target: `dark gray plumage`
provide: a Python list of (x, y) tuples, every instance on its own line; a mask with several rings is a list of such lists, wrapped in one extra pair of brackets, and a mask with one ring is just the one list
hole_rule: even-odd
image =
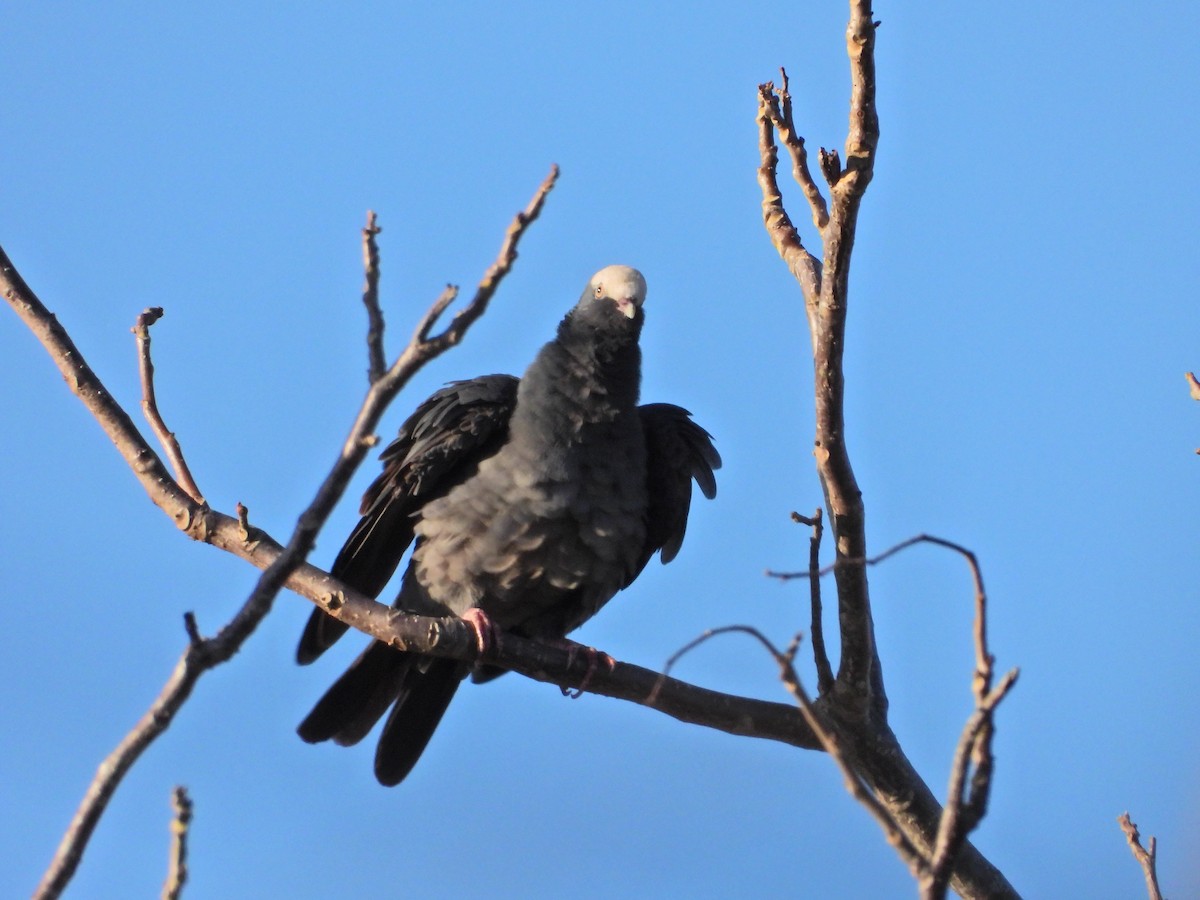
[[(609, 266), (593, 276), (581, 298), (520, 380), (503, 374), (449, 384), (420, 405), (381, 456), (385, 469), (364, 495), (360, 520), (333, 564), (332, 574), (372, 597), (382, 591), (409, 545), (416, 542), (395, 606), (416, 613), (441, 616), (481, 611), (501, 630), (539, 639), (560, 639), (588, 619), (619, 590), (629, 585), (657, 551), (666, 563), (676, 556), (684, 536), (693, 479), (711, 499), (720, 459), (707, 432), (691, 421), (688, 411), (668, 404), (638, 405), (641, 331), (646, 287), (642, 274), (625, 266)], [(398, 784), (414, 766), (470, 665), (456, 661), (423, 657), (373, 642), (325, 694), (297, 730), (304, 740), (352, 744), (362, 739), (391, 706), (377, 749), (375, 771), (381, 784)], [(301, 664), (313, 661), (346, 631), (344, 625), (315, 609), (296, 652)]]

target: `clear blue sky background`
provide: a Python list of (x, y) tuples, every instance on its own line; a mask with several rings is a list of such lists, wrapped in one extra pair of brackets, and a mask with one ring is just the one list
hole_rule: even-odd
[[(726, 462), (716, 503), (699, 503), (680, 559), (652, 569), (578, 635), (620, 658), (655, 668), (702, 629), (741, 621), (783, 640), (807, 623), (806, 586), (769, 581), (763, 570), (804, 566), (808, 534), (787, 519), (820, 503), (811, 457), (811, 367), (800, 296), (760, 226), (754, 88), (789, 67), (800, 127), (812, 146), (842, 146), (846, 125), (845, 3), (503, 5), (450, 1), (421, 9), (397, 4), (11, 4), (6, 8), (0, 146), (0, 240), (112, 391), (132, 412), (138, 400), (131, 323), (145, 305), (167, 308), (154, 334), (160, 400), (210, 501), (227, 511), (244, 501), (255, 523), (283, 538), (335, 455), (366, 385), (358, 230), (369, 207), (379, 211), (391, 351), (447, 280), (473, 285), (552, 161), (564, 172), (511, 277), (466, 344), (428, 369), (388, 416), (386, 434), (433, 388), (451, 378), (522, 369), (595, 269), (615, 261), (639, 266), (649, 277), (643, 397), (685, 404), (716, 437)], [(980, 554), (992, 600), (992, 650), (1023, 678), (1000, 714), (993, 807), (976, 840), (1020, 890), (1036, 897), (1135, 897), (1143, 885), (1114, 819), (1124, 809), (1159, 839), (1164, 889), (1173, 897), (1200, 895), (1200, 737), (1195, 686), (1200, 405), (1188, 399), (1183, 371), (1200, 367), (1195, 161), (1198, 12), (1174, 4), (880, 3), (878, 61), (882, 145), (857, 236), (847, 357), (849, 435), (876, 552), (922, 530), (966, 543)], [(188, 897), (491, 896), (911, 897), (908, 875), (823, 756), (690, 727), (637, 707), (593, 696), (569, 703), (555, 688), (514, 677), (462, 692), (411, 780), (390, 791), (373, 782), (370, 747), (304, 746), (292, 729), (356, 647), (302, 671), (291, 657), (309, 603), (287, 594), (236, 660), (203, 680), (186, 710), (121, 788), (85, 857), (73, 897), (152, 896), (166, 869), (170, 788), (186, 783), (196, 803)], [(98, 762), (147, 707), (184, 647), (183, 611), (212, 631), (235, 612), (257, 575), (242, 562), (184, 539), (152, 504), (23, 326), (0, 315), (0, 547), (8, 611), (0, 639), (0, 895), (21, 896), (35, 885)], [(939, 794), (970, 698), (970, 578), (957, 556), (922, 547), (871, 572), (878, 631), (897, 733)], [(785, 701), (769, 658), (734, 636), (691, 653), (677, 674), (705, 686)], [(313, 562), (330, 563), (376, 465), (370, 460), (321, 538)], [(793, 217), (808, 225), (799, 194), (788, 185)]]

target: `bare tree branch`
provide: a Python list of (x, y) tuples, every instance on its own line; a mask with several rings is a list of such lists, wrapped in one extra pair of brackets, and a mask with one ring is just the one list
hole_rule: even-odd
[[(35, 897), (57, 898), (72, 876), (93, 831), (121, 779), (150, 743), (167, 728), (203, 672), (231, 658), (270, 610), (274, 597), (310, 553), (318, 533), (374, 440), (373, 432), (387, 405), (420, 367), (460, 341), (470, 325), (482, 315), (491, 296), (516, 259), (516, 248), (522, 234), (538, 213), (558, 174), (555, 166), (526, 209), (518, 213), (508, 230), (496, 262), (488, 269), (472, 301), (441, 334), (426, 337), (448, 301), (440, 297), (423, 319), (418, 331), (390, 370), (372, 384), (338, 458), (307, 509), (300, 516), (287, 545), (273, 554), (250, 595), (233, 619), (211, 639), (201, 639), (192, 622), (189, 626), (190, 644), (151, 709), (101, 765), (38, 888)], [(0, 248), (0, 285), (7, 300), (37, 335), (76, 392), (108, 432), (154, 501), (170, 513), (174, 509), (176, 522), (190, 534), (196, 516), (205, 522), (198, 537), (207, 541), (207, 522), (213, 511), (191, 499), (170, 477), (125, 413), (102, 386), (60, 325), (32, 292)], [(232, 520), (239, 544), (255, 554), (262, 542), (247, 542), (249, 530), (243, 513), (240, 522)]]
[[(857, 559), (838, 560), (819, 569), (809, 569), (791, 572), (781, 572), (774, 570), (767, 570), (765, 575), (787, 581), (801, 578), (824, 577), (832, 573), (840, 566), (853, 565), (874, 567), (893, 556), (920, 543), (927, 543), (948, 548), (967, 555), (973, 561), (974, 555), (960, 545), (948, 540), (927, 534), (918, 534), (893, 545), (875, 556)], [(976, 596), (978, 600), (981, 587), (980, 582), (976, 580)], [(976, 633), (976, 649), (978, 649), (978, 639), (980, 635)]]
[(135, 335), (138, 347), (139, 371), (142, 393), (142, 407), (144, 415), (172, 464), (178, 482), (192, 499), (203, 505), (206, 501), (193, 478), (175, 434), (168, 429), (160, 414), (157, 403), (154, 384), (154, 368), (151, 356), (149, 328), (163, 315), (162, 307), (151, 307), (140, 313), (132, 330)]
[(367, 223), (362, 231), (365, 280), (362, 299), (367, 311), (368, 319), (367, 343), (368, 347), (368, 378), (372, 384), (382, 377), (386, 369), (386, 359), (383, 341), (385, 326), (378, 295), (378, 289), (380, 273), (378, 248), (376, 237), (382, 230), (377, 224), (374, 210), (367, 212)]
[[(922, 877), (922, 896), (930, 898), (945, 896), (954, 861), (968, 834), (976, 827), (986, 813), (994, 761), (991, 749), (994, 710), (1016, 682), (1019, 672), (1015, 669), (1007, 673), (996, 688), (992, 688), (994, 660), (987, 646), (987, 598), (977, 556), (966, 547), (943, 538), (922, 534), (896, 544), (876, 556), (863, 560), (843, 560), (818, 570), (811, 561), (808, 572), (785, 573), (769, 572), (771, 576), (786, 579), (805, 577), (815, 580), (844, 564), (876, 565), (899, 553), (920, 543), (927, 543), (953, 550), (963, 556), (970, 568), (974, 586), (974, 610), (973, 639), (976, 661), (972, 679), (972, 690), (976, 700), (976, 709), (965, 725), (955, 752), (946, 803), (940, 816), (931, 864)], [(964, 800), (964, 791), (970, 774), (970, 792)]]
[(1131, 820), (1129, 813), (1125, 812), (1117, 819), (1126, 837), (1133, 855), (1143, 870), (1149, 900), (1164, 900), (1158, 882), (1156, 867), (1156, 840), (1153, 836), (1148, 839), (1148, 849), (1141, 844), (1139, 831), (1136, 825)]
[[(1185, 376), (1188, 382), (1190, 395), (1193, 400), (1200, 400), (1200, 381), (1193, 372), (1186, 372)], [(1200, 454), (1200, 449), (1196, 449), (1195, 453)]]
[[(112, 438), (151, 497), (171, 517), (188, 537), (212, 545), (264, 570), (275, 563), (284, 548), (266, 532), (249, 526), (247, 521), (195, 503), (174, 485), (169, 475), (129, 421), (120, 406), (106, 392), (64, 330), (34, 296), (0, 248), (0, 290), (43, 341), (71, 385)], [(698, 688), (633, 665), (619, 664), (612, 673), (602, 669), (594, 674), (587, 691), (643, 704), (683, 721), (737, 734), (758, 737), (815, 750), (819, 745), (795, 709), (786, 704), (770, 703)], [(355, 591), (318, 568), (304, 562), (287, 577), (285, 587), (315, 603), (338, 620), (376, 639), (428, 654), (475, 660), (474, 632), (464, 623), (405, 614)], [(569, 666), (567, 651), (506, 635), (501, 648), (494, 648), (488, 660), (537, 680), (577, 689), (588, 673), (585, 663), (577, 659)]]
[[(804, 296), (814, 355), (816, 428), (814, 454), (831, 521), (837, 559), (846, 562), (866, 557), (865, 512), (845, 442), (843, 355), (848, 294), (849, 267), (859, 205), (871, 177), (879, 132), (875, 104), (874, 51), (875, 28), (869, 0), (852, 0), (847, 38), (852, 81), (850, 123), (846, 145), (847, 165), (843, 171), (833, 155), (822, 153), (822, 168), (831, 183), (831, 206), (826, 217), (812, 199), (820, 195), (801, 155), (803, 144), (791, 121), (790, 95), (786, 81), (779, 90), (769, 83), (760, 86), (758, 116), (760, 160), (758, 178), (763, 197), (764, 224), (776, 248), (799, 283)], [(839, 627), (843, 646), (836, 685), (857, 706), (860, 715), (885, 715), (886, 703), (875, 645), (866, 576), (861, 565), (840, 565), (834, 570), (838, 585)], [(820, 263), (804, 247), (783, 206), (776, 178), (777, 154), (772, 133), (777, 127), (792, 153), (798, 178), (813, 208), (824, 250)]]
[(836, 725), (825, 721), (803, 687), (794, 666), (794, 660), (800, 644), (800, 635), (795, 636), (786, 651), (781, 651), (758, 629), (745, 625), (731, 625), (708, 630), (673, 654), (664, 668), (665, 675), (682, 656), (714, 637), (732, 633), (742, 633), (751, 636), (763, 646), (779, 666), (781, 681), (795, 700), (806, 722), (821, 746), (835, 762), (841, 771), (847, 791), (867, 809), (884, 830), (887, 839), (908, 866), (915, 878), (922, 878), (930, 867), (924, 855), (910, 840), (886, 806), (880, 802), (863, 780), (842, 741), (838, 739)]
[(767, 91), (767, 111), (775, 128), (793, 160), (793, 177), (801, 187), (811, 207), (813, 223), (819, 231), (829, 223), (828, 206), (809, 169), (804, 138), (796, 133), (792, 113), (792, 102), (786, 70), (780, 67), (781, 85), (774, 95)]
[[(294, 560), (284, 565), (285, 548), (264, 532), (250, 526), (244, 506), (235, 518), (195, 502), (175, 483), (124, 412), (99, 381), (56, 318), (43, 307), (0, 248), (0, 290), (48, 350), (75, 393), (80, 396), (134, 470), (152, 500), (163, 509), (189, 537), (218, 547), (280, 577), (286, 586), (313, 601), (336, 618), (380, 640), (428, 654), (468, 659), (478, 657), (472, 629), (462, 622), (407, 615), (359, 594), (316, 567)], [(819, 745), (793, 707), (705, 690), (626, 663), (589, 673), (587, 663), (562, 649), (508, 636), (484, 660), (547, 682), (640, 703), (684, 721), (737, 734), (775, 740), (813, 750)], [(184, 615), (190, 645), (150, 710), (101, 766), (36, 897), (56, 897), (73, 874), (92, 831), (121, 778), (187, 699), (202, 669), (231, 656), (269, 606), (263, 603), (263, 579), (236, 618), (213, 639), (202, 639), (191, 612)], [(426, 313), (413, 337), (443, 349), (460, 340), (467, 327), (478, 317), (513, 260), (521, 231), (533, 220), (556, 174), (555, 169), (510, 229), (499, 256), (482, 281), (471, 304), (440, 336), (428, 337), (437, 317), (455, 297), (449, 287)], [(352, 434), (363, 437), (346, 441), (345, 454), (371, 444), (365, 405)], [(372, 387), (367, 403), (387, 387), (386, 377)], [(413, 363), (402, 355), (388, 376)], [(327, 481), (317, 499), (328, 498)]]
[(758, 180), (763, 197), (762, 210), (764, 225), (777, 251), (801, 286), (806, 298), (818, 295), (821, 289), (821, 269), (819, 260), (804, 247), (802, 240), (784, 207), (777, 179), (778, 152), (775, 144), (773, 123), (780, 115), (773, 92), (773, 85), (769, 82), (759, 86), (759, 104), (757, 118), (759, 137), (760, 165), (758, 169)]
[(813, 528), (810, 540), (809, 571), (810, 575), (810, 632), (818, 683), (818, 695), (823, 696), (833, 688), (834, 679), (824, 640), (822, 603), (820, 579), (820, 546), (823, 534), (823, 510), (818, 507), (811, 519), (796, 512), (791, 513), (793, 520)]
[[(880, 128), (875, 103), (874, 22), (870, 0), (851, 0), (846, 38), (851, 76), (851, 99), (844, 162), (836, 151), (820, 150), (820, 168), (829, 188), (828, 219), (815, 199), (821, 196), (803, 154), (803, 141), (792, 123), (790, 90), (785, 76), (779, 89), (769, 83), (760, 86), (757, 120), (760, 157), (758, 180), (763, 199), (763, 219), (768, 235), (801, 288), (813, 348), (816, 425), (814, 455), (835, 544), (835, 563), (822, 570), (812, 560), (804, 575), (812, 581), (831, 571), (836, 578), (841, 655), (835, 680), (817, 703), (828, 720), (833, 722), (854, 767), (921, 857), (953, 869), (951, 885), (967, 897), (1016, 897), (1006, 879), (965, 838), (972, 810), (985, 808), (990, 775), (990, 710), (1012, 683), (1009, 678), (989, 704), (968, 726), (961, 748), (975, 764), (970, 797), (948, 822), (937, 856), (944, 811), (908, 760), (887, 722), (887, 699), (875, 639), (866, 571), (872, 560), (867, 552), (864, 504), (850, 460), (845, 434), (843, 365), (850, 265), (860, 204), (873, 173)], [(823, 248), (819, 261), (806, 249), (784, 207), (776, 175), (778, 156), (774, 135), (776, 129), (791, 154), (794, 173), (809, 203)], [(959, 773), (966, 778), (966, 762)]]
[[(977, 707), (965, 725), (953, 759), (948, 794), (939, 824), (931, 867), (921, 880), (922, 900), (940, 900), (945, 897), (955, 862), (969, 833), (975, 829), (986, 813), (994, 764), (990, 741), (994, 733), (993, 718), (995, 708), (1016, 682), (1019, 672), (1015, 668), (1006, 673), (997, 687), (978, 699)], [(969, 796), (963, 799), (968, 772), (973, 765), (974, 769), (970, 782)]]
[(146, 748), (167, 729), (175, 714), (190, 695), (196, 681), (203, 670), (202, 657), (205, 643), (192, 641), (185, 651), (160, 694), (134, 727), (101, 763), (64, 835), (56, 852), (33, 896), (37, 900), (59, 897), (73, 876), (94, 830), (121, 781)]
[(236, 503), (235, 508), (240, 536), (243, 541), (249, 542), (254, 529), (250, 524), (248, 518), (248, 509), (240, 501)]
[[(866, 557), (865, 510), (850, 460), (845, 434), (843, 357), (848, 299), (849, 272), (859, 206), (872, 175), (878, 133), (874, 89), (874, 50), (875, 30), (869, 0), (854, 0), (851, 4), (847, 40), (852, 80), (851, 105), (846, 170), (832, 187), (830, 221), (822, 231), (823, 253), (821, 291), (809, 316), (814, 350), (816, 433), (814, 453), (831, 520), (836, 556), (842, 560)], [(862, 714), (880, 715), (887, 708), (874, 636), (865, 568), (849, 564), (834, 570), (838, 585), (839, 625), (842, 649), (837, 678), (839, 685), (855, 698)]]
[(172, 804), (174, 815), (171, 825), (171, 850), (168, 873), (161, 895), (162, 900), (179, 900), (189, 875), (187, 864), (188, 836), (193, 814), (193, 804), (185, 787), (177, 786), (172, 793)]
[[(992, 689), (994, 659), (987, 646), (987, 599), (977, 558), (973, 552), (953, 542), (924, 536), (927, 542), (948, 548), (962, 555), (970, 567), (975, 588), (974, 599), (975, 614), (973, 631), (976, 661), (972, 687), (976, 702), (976, 709), (964, 727), (953, 761), (947, 798), (936, 837), (931, 871), (922, 884), (923, 896), (931, 900), (938, 900), (945, 896), (953, 865), (968, 834), (975, 829), (986, 813), (995, 761), (991, 747), (994, 730), (993, 718), (995, 709), (1018, 679), (1018, 669), (1009, 670), (996, 688)], [(972, 769), (969, 794), (964, 798), (968, 772)]]

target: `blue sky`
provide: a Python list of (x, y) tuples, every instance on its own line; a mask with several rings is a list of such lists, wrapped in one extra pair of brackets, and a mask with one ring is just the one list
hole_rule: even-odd
[[(768, 581), (762, 570), (804, 566), (808, 536), (786, 517), (821, 498), (811, 462), (811, 370), (800, 296), (759, 225), (755, 85), (789, 68), (799, 127), (813, 146), (842, 147), (848, 87), (844, 3), (592, 4), (548, 12), (541, 3), (307, 4), (301, 9), (219, 2), (201, 6), (18, 4), (7, 9), (0, 159), (0, 241), (112, 391), (133, 412), (138, 399), (131, 323), (147, 304), (167, 309), (153, 333), (160, 402), (209, 500), (283, 537), (332, 460), (366, 386), (358, 231), (369, 207), (379, 212), (390, 351), (447, 281), (471, 285), (494, 255), (506, 224), (555, 161), (564, 173), (492, 309), (462, 346), (427, 369), (392, 409), (384, 433), (444, 380), (524, 367), (594, 270), (614, 261), (639, 266), (649, 278), (643, 397), (686, 405), (715, 436), (726, 462), (715, 503), (698, 503), (680, 558), (650, 570), (577, 635), (620, 658), (655, 668), (702, 629), (742, 621), (783, 640), (807, 623), (806, 586)], [(1197, 641), (1200, 406), (1188, 399), (1183, 372), (1200, 367), (1194, 173), (1197, 11), (1152, 5), (881, 3), (878, 62), (882, 142), (857, 234), (847, 355), (849, 443), (866, 502), (873, 551), (924, 531), (970, 545), (980, 556), (992, 601), (992, 646), (1000, 667), (1021, 666), (1022, 680), (1000, 713), (993, 805), (976, 842), (1030, 896), (1138, 897), (1142, 881), (1114, 820), (1124, 809), (1159, 842), (1163, 889), (1173, 897), (1200, 894), (1200, 731), (1192, 685)], [(236, 660), (206, 677), (178, 720), (123, 785), (84, 859), (73, 897), (147, 896), (165, 873), (170, 788), (186, 783), (196, 803), (188, 897), (414, 895), (581, 896), (907, 896), (907, 874), (823, 756), (697, 729), (604, 697), (565, 701), (555, 688), (514, 677), (462, 692), (412, 778), (392, 791), (373, 782), (370, 747), (304, 746), (293, 728), (356, 647), (306, 670), (291, 663), (308, 602), (287, 594)], [(242, 562), (184, 539), (152, 504), (23, 326), (1, 316), (0, 549), (9, 597), (0, 647), (2, 895), (20, 896), (35, 885), (97, 764), (149, 704), (182, 650), (186, 609), (210, 632), (232, 615), (256, 577)], [(919, 547), (870, 573), (894, 729), (939, 795), (970, 698), (970, 578), (957, 556)], [(749, 641), (730, 636), (689, 654), (676, 673), (707, 687), (784, 700), (773, 666)], [(329, 564), (376, 466), (367, 462), (312, 558)], [(798, 190), (789, 190), (793, 218), (808, 223)]]

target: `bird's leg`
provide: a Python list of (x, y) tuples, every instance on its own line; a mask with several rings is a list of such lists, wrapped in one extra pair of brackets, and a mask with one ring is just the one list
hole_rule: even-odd
[(478, 651), (481, 656), (485, 654), (493, 647), (499, 647), (501, 642), (501, 631), (487, 614), (481, 608), (473, 607), (464, 612), (460, 618), (469, 624), (475, 632)]
[(578, 688), (574, 689), (560, 687), (563, 695), (577, 700), (585, 691), (600, 665), (604, 665), (610, 673), (615, 670), (616, 661), (609, 655), (592, 647), (575, 642), (565, 638), (562, 638), (552, 642), (568, 652), (568, 666), (572, 665), (577, 654), (582, 653), (587, 659), (588, 667), (584, 677)]

